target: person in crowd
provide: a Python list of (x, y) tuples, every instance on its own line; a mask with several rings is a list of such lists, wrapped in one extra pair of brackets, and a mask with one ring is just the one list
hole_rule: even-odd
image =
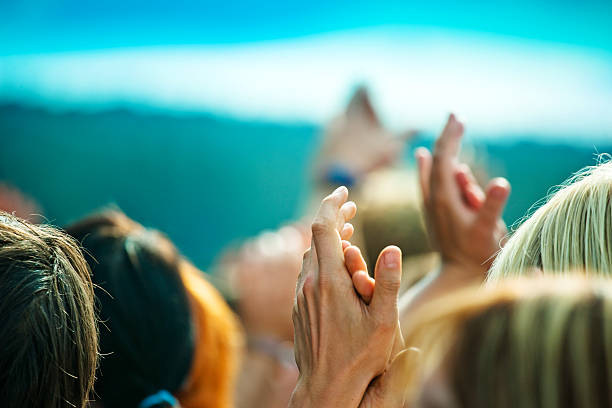
[[(347, 189), (340, 188), (325, 199), (312, 225), (313, 241), (311, 249), (306, 253), (298, 282), (294, 312), (296, 355), (300, 376), (289, 407), (415, 407), (419, 408), (502, 407), (528, 406), (545, 408), (611, 406), (612, 402), (609, 385), (612, 368), (612, 283), (578, 276), (563, 279), (554, 277), (505, 281), (491, 287), (473, 284), (431, 300), (409, 324), (405, 341), (398, 334), (398, 293), (400, 281), (401, 252), (392, 246), (383, 250), (375, 268), (374, 280), (353, 267), (347, 256), (354, 248), (347, 240), (351, 237), (343, 226), (355, 212), (346, 208)], [(372, 298), (364, 299), (361, 295), (364, 284), (372, 288)]]
[(416, 408), (457, 407), (483, 408), (488, 407), (532, 407), (537, 408), (603, 407), (612, 406), (610, 387), (612, 368), (612, 284), (607, 280), (585, 278), (581, 271), (577, 276), (529, 278), (503, 281), (492, 287), (471, 287), (454, 292), (437, 300), (423, 310), (407, 330), (406, 344), (419, 350), (418, 363), (410, 366), (405, 376), (407, 406)]
[[(303, 252), (310, 246), (310, 232), (307, 222), (295, 221), (274, 231), (264, 231), (243, 243), (239, 248), (226, 250), (216, 265), (217, 275), (227, 282), (228, 292), (236, 311), (244, 326), (247, 337), (247, 350), (243, 359), (238, 383), (237, 406), (248, 408), (253, 406), (286, 407), (297, 378), (297, 370), (293, 356), (293, 328), (291, 317), (295, 285), (301, 265)], [(397, 162), (406, 143), (417, 132), (408, 131), (395, 134), (386, 128), (380, 119), (366, 87), (358, 86), (352, 95), (345, 110), (335, 117), (323, 131), (321, 145), (315, 155), (312, 178), (313, 190), (312, 197), (306, 200), (305, 211), (309, 219), (330, 185), (349, 184), (356, 188), (364, 185), (374, 173)], [(402, 215), (407, 214), (416, 229), (423, 230), (420, 212), (415, 212), (411, 201), (406, 212), (402, 207)], [(374, 217), (369, 217), (368, 230), (378, 224)]]
[(484, 191), (480, 188), (468, 166), (458, 160), (461, 139), (464, 132), (464, 125), (452, 113), (434, 146), (433, 155), (426, 148), (419, 148), (416, 152), (423, 203), (428, 233), (434, 247), (438, 250), (441, 260), (440, 267), (406, 292), (400, 301), (402, 320), (410, 321), (417, 310), (431, 300), (454, 290), (470, 285), (483, 283), (487, 273), (496, 255), (505, 242), (507, 233), (506, 226), (502, 219), (502, 213), (510, 192), (510, 183), (504, 178), (493, 178)]
[(297, 370), (293, 355), (293, 327), (291, 323), (291, 310), (293, 302), (295, 284), (301, 265), (303, 252), (310, 243), (310, 231), (298, 223), (282, 227), (277, 231), (266, 231), (247, 241), (236, 251), (227, 254), (218, 267), (229, 282), (234, 298), (233, 304), (241, 320), (247, 336), (246, 349), (241, 364), (236, 397), (236, 408), (246, 408), (257, 406), (272, 408), (286, 408), (297, 377)]
[(612, 268), (612, 162), (603, 155), (598, 165), (585, 168), (568, 179), (545, 203), (526, 219), (511, 237), (504, 248), (496, 258), (487, 278), (487, 282), (495, 282), (507, 277), (536, 274), (565, 274), (570, 271), (579, 270), (590, 276), (611, 276)]
[(101, 359), (96, 386), (99, 407), (134, 407), (145, 408), (171, 406), (187, 408), (223, 408), (232, 406), (235, 369), (241, 343), (241, 335), (234, 316), (219, 293), (203, 278), (203, 274), (179, 254), (173, 244), (158, 231), (145, 228), (118, 211), (110, 210), (86, 218), (67, 228), (67, 232), (82, 243), (92, 270), (100, 316), (100, 341)]
[(364, 250), (363, 256), (368, 262), (387, 246), (392, 244), (402, 248), (403, 258), (402, 293), (412, 286), (430, 272), (438, 267), (440, 262), (438, 254), (431, 245), (425, 226), (421, 195), (417, 173), (411, 169), (403, 168), (394, 168), (375, 172), (366, 178), (355, 201), (359, 203), (359, 215), (357, 223), (353, 222), (361, 240), (352, 240)]
[(336, 116), (325, 129), (323, 133), (321, 146), (314, 161), (314, 179), (322, 195), (316, 197), (316, 203), (324, 196), (329, 185), (346, 185), (352, 188), (361, 183), (366, 176), (376, 170), (385, 168), (395, 163), (400, 156), (406, 143), (417, 134), (416, 130), (408, 130), (395, 134), (385, 127), (372, 101), (367, 87), (362, 85), (355, 89), (344, 112)]
[(7, 213), (0, 212), (0, 398), (2, 407), (13, 408), (36, 408), (43, 407), (56, 408), (69, 406), (83, 408), (88, 404), (94, 382), (98, 353), (98, 336), (94, 305), (94, 291), (88, 266), (76, 242), (67, 235), (48, 225), (34, 225)]
[(43, 217), (40, 205), (34, 200), (15, 187), (4, 182), (0, 182), (0, 211), (4, 211), (12, 214), (31, 223), (39, 223)]
[(612, 248), (609, 244), (612, 226), (610, 196), (612, 177), (612, 162), (602, 157), (598, 165), (585, 168), (571, 177), (539, 208), (508, 238), (501, 214), (509, 192), (509, 183), (504, 179), (493, 179), (485, 194), (471, 176), (470, 168), (457, 162), (457, 155), (464, 126), (452, 115), (437, 142), (432, 156), (425, 148), (416, 152), (429, 230), (442, 258), (443, 266), (438, 274), (412, 290), (411, 295), (403, 299), (404, 310), (408, 310), (440, 294), (474, 281), (497, 282), (503, 278), (538, 274), (563, 274), (573, 271), (580, 271), (591, 276), (601, 275), (608, 276), (611, 270)]

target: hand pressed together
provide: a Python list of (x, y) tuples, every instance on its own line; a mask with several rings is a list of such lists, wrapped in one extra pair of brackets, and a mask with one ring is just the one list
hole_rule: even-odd
[(295, 353), (300, 375), (290, 406), (295, 407), (314, 407), (401, 406), (400, 397), (392, 388), (398, 385), (391, 374), (400, 369), (405, 359), (394, 359), (403, 346), (399, 329), (397, 301), (401, 275), (401, 253), (398, 247), (389, 247), (382, 251), (376, 267), (369, 304), (356, 292), (351, 273), (345, 262), (343, 246), (348, 250), (353, 247), (342, 241), (350, 238), (352, 227), (344, 227), (356, 212), (355, 203), (347, 202), (348, 192), (346, 188), (340, 187), (324, 199), (312, 225), (313, 234), (311, 248), (306, 251), (296, 289), (296, 299), (293, 312)]

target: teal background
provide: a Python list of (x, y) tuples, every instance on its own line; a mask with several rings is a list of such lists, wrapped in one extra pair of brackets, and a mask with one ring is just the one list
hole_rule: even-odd
[[(201, 267), (208, 267), (223, 247), (253, 235), (265, 228), (275, 228), (301, 214), (309, 187), (309, 164), (320, 138), (320, 124), (255, 122), (236, 117), (222, 117), (203, 112), (186, 114), (171, 109), (131, 109), (130, 101), (116, 101), (126, 109), (96, 111), (96, 107), (55, 109), (58, 101), (40, 99), (36, 89), (26, 90), (24, 99), (13, 100), (7, 89), (20, 91), (22, 83), (11, 83), (0, 89), (0, 177), (38, 200), (50, 222), (62, 225), (112, 202), (137, 220), (165, 231), (189, 257)], [(0, 56), (61, 54), (68, 52), (161, 46), (201, 45), (214, 47), (232, 44), (246, 44), (367, 28), (451, 30), (458, 33), (492, 35), (526, 44), (563, 45), (595, 53), (605, 61), (612, 59), (612, 2), (608, 0), (574, 1), (460, 1), (344, 0), (334, 1), (140, 0), (85, 1), (81, 0), (0, 0)], [(580, 167), (595, 163), (596, 153), (611, 152), (612, 142), (590, 143), (588, 136), (579, 134), (555, 143), (555, 135), (521, 133), (485, 138), (471, 138), (479, 155), (487, 158), (491, 174), (509, 177), (514, 189), (504, 217), (511, 223), (520, 218), (534, 202)], [(429, 145), (434, 135), (425, 133), (416, 144)], [(404, 160), (410, 165), (412, 145), (404, 153)], [(0, 85), (4, 67), (0, 59)]]
[[(6, 105), (0, 108), (0, 134), (3, 138), (0, 153), (0, 180), (8, 181), (39, 201), (49, 221), (61, 226), (105, 205), (114, 204), (142, 223), (159, 228), (170, 236), (184, 253), (202, 268), (208, 268), (223, 247), (234, 244), (267, 228), (275, 228), (301, 215), (309, 192), (309, 163), (318, 145), (320, 129), (314, 125), (283, 125), (259, 122), (248, 122), (208, 115), (173, 115), (167, 112), (145, 114), (122, 110), (94, 114), (72, 113), (54, 114), (45, 110)], [(533, 203), (546, 195), (548, 191), (584, 165), (594, 164), (597, 153), (612, 152), (612, 143), (597, 145), (543, 142), (529, 135), (509, 135), (510, 142), (477, 139), (472, 146), (479, 157), (485, 157), (492, 175), (509, 177), (513, 191), (504, 215), (509, 225), (519, 219)], [(405, 151), (404, 160), (410, 166), (414, 145), (431, 145), (432, 135), (425, 135)]]

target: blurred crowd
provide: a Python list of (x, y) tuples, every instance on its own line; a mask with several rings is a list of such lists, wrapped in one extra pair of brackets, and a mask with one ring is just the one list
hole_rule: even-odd
[(595, 166), (577, 170), (511, 233), (502, 219), (512, 180), (490, 178), (482, 168), (462, 161), (460, 151), (465, 125), (451, 113), (432, 149), (416, 148), (414, 166), (403, 166), (400, 157), (416, 130), (393, 133), (385, 127), (371, 102), (366, 88), (357, 88), (345, 110), (327, 125), (311, 169), (312, 194), (301, 217), (274, 231), (264, 231), (237, 246), (227, 247), (207, 274), (195, 267), (162, 232), (141, 225), (116, 208), (103, 209), (67, 226), (51, 226), (34, 199), (24, 196), (15, 186), (0, 185), (0, 342), (0, 399), (5, 407), (182, 407), (186, 408), (311, 407), (612, 407), (612, 286), (607, 280), (612, 270), (612, 163), (603, 155)]

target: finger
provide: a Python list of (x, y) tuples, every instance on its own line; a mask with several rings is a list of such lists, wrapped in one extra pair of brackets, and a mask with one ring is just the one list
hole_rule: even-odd
[(497, 178), (492, 180), (487, 187), (486, 196), (485, 200), (478, 214), (478, 221), (492, 228), (494, 228), (500, 219), (507, 200), (510, 193), (510, 184), (505, 178)]
[(452, 114), (450, 113), (446, 126), (436, 141), (433, 153), (433, 160), (431, 176), (434, 184), (439, 187), (445, 187), (451, 184), (453, 172), (452, 166), (459, 152), (461, 138), (463, 134), (464, 130), (463, 124)]
[(332, 265), (335, 263), (343, 263), (341, 241), (337, 228), (340, 208), (346, 202), (348, 195), (348, 189), (343, 186), (338, 188), (331, 194), (324, 198), (312, 224), (312, 234), (313, 248), (315, 249), (321, 275), (336, 269), (332, 268), (323, 268), (325, 263)]
[(355, 215), (357, 210), (356, 204), (352, 201), (348, 201), (343, 204), (340, 208), (339, 213), (337, 220), (337, 224), (336, 228), (337, 228), (339, 232), (342, 232), (345, 223), (352, 219)]
[(351, 242), (347, 240), (342, 240), (342, 247), (343, 253), (350, 245), (351, 247)]
[(340, 211), (341, 218), (343, 222), (347, 222), (351, 220), (356, 214), (357, 208), (356, 203), (352, 201), (348, 201), (341, 206)]
[(469, 167), (465, 164), (460, 164), (457, 168), (455, 174), (455, 179), (460, 189), (465, 202), (469, 208), (477, 210), (481, 207), (486, 196), (476, 181)]
[(346, 223), (342, 228), (340, 235), (342, 240), (349, 240), (352, 236), (354, 232), (354, 226), (350, 223)]
[(456, 158), (459, 152), (460, 144), (460, 139), (464, 131), (464, 125), (457, 119), (455, 115), (451, 113), (441, 134), (436, 141), (434, 149), (434, 155), (437, 155), (438, 157), (451, 159)]
[(363, 256), (358, 246), (350, 246), (344, 251), (345, 263), (350, 275), (357, 271), (367, 271), (367, 265)]
[(415, 152), (415, 157), (417, 161), (418, 170), (419, 174), (419, 179), (423, 201), (427, 203), (429, 199), (430, 179), (432, 163), (432, 157), (430, 152), (426, 148), (420, 147)]
[(397, 316), (397, 303), (401, 279), (402, 267), (402, 257), (401, 250), (395, 246), (387, 246), (380, 254), (377, 261), (375, 269), (375, 288), (372, 300), (372, 304), (377, 311), (379, 313), (386, 318)]
[(375, 288), (375, 280), (371, 277), (368, 274), (365, 270), (360, 270), (353, 273), (352, 278), (353, 285), (355, 289), (360, 296), (366, 304), (370, 304)]

